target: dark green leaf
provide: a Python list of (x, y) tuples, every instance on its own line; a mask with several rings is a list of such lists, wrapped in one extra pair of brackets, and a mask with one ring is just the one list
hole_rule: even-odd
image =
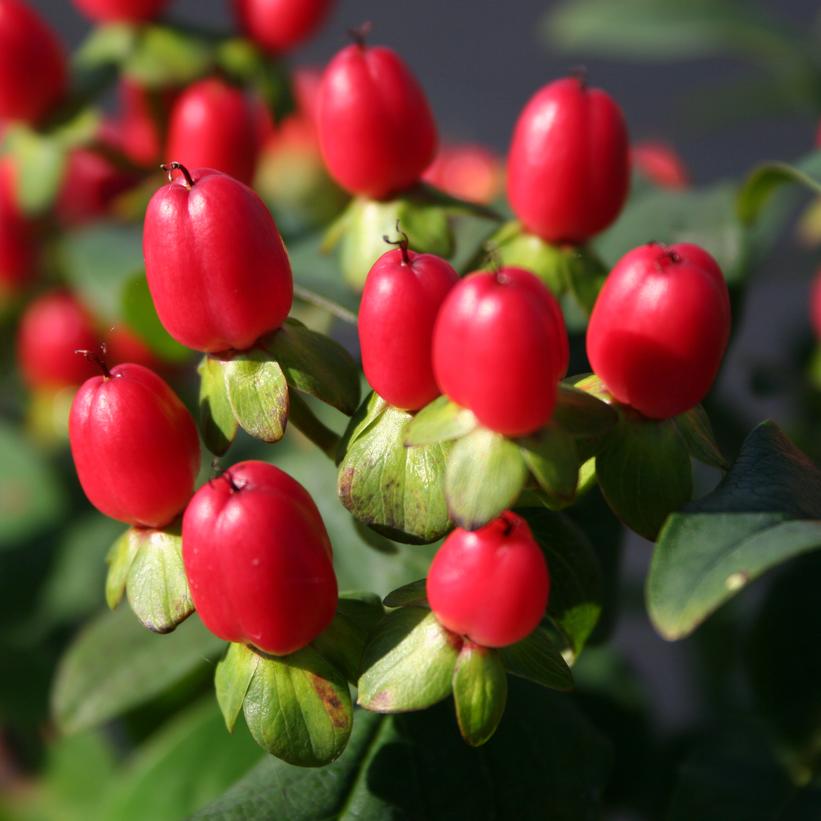
[(392, 611), (386, 615), (365, 649), (362, 674), (358, 683), (358, 704), (369, 710), (380, 712), (401, 712), (426, 708), (445, 698), (451, 691), (451, 681), (461, 641), (442, 627), (430, 611), (414, 606)]
[(728, 464), (715, 440), (709, 418), (702, 406), (699, 405), (675, 418), (675, 422), (686, 443), (691, 456), (705, 464), (724, 470), (728, 469)]
[(235, 418), (240, 426), (252, 436), (270, 443), (279, 441), (284, 435), (288, 417), (289, 399), (287, 382), (282, 370), (277, 362), (266, 351), (252, 350), (237, 355), (223, 364), (228, 399)]
[(236, 436), (238, 425), (229, 401), (224, 370), (225, 365), (223, 361), (206, 355), (197, 368), (200, 376), (199, 409), (200, 432), (207, 448), (216, 455), (221, 456), (227, 451)]
[(514, 504), (524, 486), (527, 476), (526, 464), (516, 444), (502, 436), (484, 428), (478, 428), (455, 443), (448, 457), (445, 478), (445, 491), (452, 520), (465, 529), (478, 528), (499, 515)]
[(654, 554), (647, 585), (647, 607), (656, 629), (667, 639), (677, 639), (687, 635), (724, 602), (771, 567), (797, 555), (821, 547), (821, 473), (773, 423), (763, 423), (747, 437), (738, 458), (724, 479), (713, 492), (689, 505), (684, 511), (671, 517), (661, 534)]
[(758, 218), (776, 191), (785, 185), (794, 184), (800, 185), (816, 195), (821, 194), (821, 151), (817, 151), (795, 165), (779, 162), (764, 164), (752, 171), (745, 181), (738, 194), (737, 205), (739, 216), (745, 223), (752, 223)]
[(383, 602), (385, 606), (393, 608), (411, 606), (428, 606), (426, 590), (426, 579), (421, 579), (403, 586), (391, 592), (384, 598)]
[(618, 415), (612, 407), (593, 394), (564, 383), (559, 383), (557, 402), (553, 415), (553, 420), (557, 426), (571, 435), (579, 437), (594, 437), (603, 435), (615, 427), (618, 421)]
[(496, 651), (466, 643), (459, 654), (453, 676), (453, 694), (458, 724), (463, 738), (472, 746), (480, 746), (486, 743), (494, 734), (504, 713), (507, 697), (507, 673)]
[(631, 416), (609, 434), (603, 448), (596, 458), (596, 472), (599, 485), (610, 507), (623, 523), (644, 537), (653, 540), (669, 515), (682, 508), (690, 499), (692, 492), (692, 480), (690, 459), (686, 444), (672, 420), (656, 421)]
[(411, 419), (405, 429), (404, 441), (407, 446), (415, 446), (428, 445), (460, 438), (476, 429), (478, 422), (472, 412), (455, 404), (444, 395), (439, 397), (416, 413)]
[(216, 665), (215, 682), (216, 698), (228, 731), (232, 732), (240, 713), (251, 682), (261, 660), (261, 656), (249, 647), (240, 643), (233, 642), (229, 644), (225, 657)]
[(578, 484), (580, 461), (575, 442), (572, 436), (559, 427), (551, 424), (545, 427), (532, 436), (518, 439), (520, 450), (526, 464), (544, 492), (549, 505), (554, 508), (565, 507), (573, 502)]
[(191, 358), (191, 351), (172, 338), (164, 328), (156, 312), (144, 273), (139, 273), (123, 284), (119, 315), (126, 324), (158, 357), (169, 362), (184, 362)]
[(499, 652), (505, 668), (512, 674), (526, 679), (547, 688), (563, 691), (573, 690), (573, 679), (570, 669), (544, 627), (538, 627), (528, 637), (517, 643), (500, 649)]

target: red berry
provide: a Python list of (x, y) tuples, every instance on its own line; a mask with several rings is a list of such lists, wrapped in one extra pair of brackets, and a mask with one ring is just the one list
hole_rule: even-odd
[(182, 344), (204, 352), (248, 349), (262, 335), (279, 327), (287, 316), (292, 302), (292, 275), (286, 251), (273, 219), (265, 205), (251, 189), (229, 176), (209, 169), (199, 169), (181, 174), (154, 194), (146, 211), (143, 246), (148, 283), (159, 317), (169, 334)]
[(223, 172), (249, 185), (254, 175), (259, 148), (258, 137), (258, 108), (242, 91), (214, 77), (196, 83), (185, 90), (176, 100), (171, 111), (166, 156), (191, 168), (212, 168)]
[(470, 201), (489, 204), (497, 197), (503, 187), (503, 166), (498, 156), (484, 146), (471, 144), (455, 144), (442, 147), (434, 161), (428, 168), (423, 177), (424, 181), (454, 196)]
[(616, 103), (602, 90), (588, 88), (579, 78), (565, 78), (546, 85), (531, 98), (517, 121), (508, 157), (508, 195), (512, 210), (529, 231), (552, 243), (581, 243), (610, 225), (618, 215), (625, 201), (629, 185), (629, 149), (627, 132), (622, 113)]
[(22, 317), (18, 331), (17, 352), (19, 365), (26, 382), (33, 388), (58, 388), (81, 384), (96, 373), (95, 367), (74, 352), (78, 349), (92, 350), (98, 347), (99, 341), (91, 314), (69, 293), (58, 291), (43, 295), (29, 305)]
[(665, 143), (656, 141), (644, 141), (632, 145), (631, 156), (633, 166), (652, 182), (659, 186), (674, 189), (682, 189), (689, 187), (689, 176), (686, 168), (682, 160), (673, 147)]
[(131, 22), (136, 23), (148, 21), (158, 16), (168, 4), (168, 0), (73, 0), (74, 4), (91, 19), (102, 22)]
[(355, 44), (340, 51), (328, 65), (321, 82), (318, 107), (318, 128), (321, 150), (331, 176), (346, 190), (378, 199), (407, 188), (418, 181), (434, 157), (437, 143), (435, 122), (423, 91), (401, 58), (392, 49)]
[(119, 94), (121, 115), (118, 124), (118, 143), (124, 154), (137, 165), (153, 167), (160, 163), (163, 153), (163, 133), (161, 122), (168, 118), (176, 95), (174, 90), (151, 90), (144, 88), (128, 78), (123, 78), (120, 83)]
[(811, 319), (813, 328), (817, 339), (821, 340), (821, 269), (816, 274), (812, 285), (810, 311), (811, 309)]
[(19, 0), (0, 0), (0, 119), (21, 120), (33, 123), (39, 121), (57, 105), (64, 95), (67, 85), (67, 71), (64, 51), (54, 32), (28, 4)]
[(21, 290), (33, 276), (35, 267), (35, 243), (32, 227), (18, 206), (15, 181), (16, 177), (15, 170), (10, 159), (0, 160), (0, 302), (4, 301), (4, 297), (15, 294)]
[(526, 521), (509, 510), (477, 531), (469, 531), (457, 528), (447, 538), (435, 556), (430, 568), (426, 585), (428, 601), (439, 622), (448, 629), (486, 647), (503, 647), (521, 641), (534, 630), (544, 616), (549, 597), (550, 581), (546, 560)]
[(274, 52), (284, 52), (293, 48), (309, 37), (324, 21), (332, 5), (332, 0), (233, 0), (234, 12), (241, 27), (248, 36), (264, 48)]
[(432, 334), (437, 313), (447, 294), (458, 280), (458, 274), (446, 261), (432, 254), (418, 254), (405, 248), (388, 251), (379, 258), (368, 274), (359, 310), (358, 325), (363, 367), (366, 378), (377, 394), (394, 406), (408, 410), (420, 409), (439, 395), (432, 364)]
[(525, 435), (536, 430), (549, 421), (556, 401), (558, 380), (567, 372), (569, 343), (561, 309), (553, 296), (535, 275), (520, 268), (503, 268), (496, 273), (475, 273), (460, 281), (450, 292), (441, 308), (435, 325), (433, 341), (433, 360), (435, 376), (441, 390), (456, 403), (470, 409), (484, 426), (508, 436)]
[(720, 268), (712, 257), (700, 247), (685, 243), (669, 246), (650, 243), (632, 250), (621, 259), (610, 273), (594, 306), (587, 332), (587, 353), (592, 367), (616, 400), (633, 407), (648, 417), (662, 419), (675, 416), (692, 408), (704, 398), (716, 377), (729, 337), (731, 320), (728, 290)]
[(112, 327), (104, 334), (103, 341), (106, 346), (106, 359), (114, 364), (127, 363), (139, 364), (152, 369), (162, 368), (164, 364), (144, 342), (133, 332), (123, 324), (119, 324)]
[(72, 454), (80, 483), (92, 504), (107, 516), (136, 526), (161, 527), (173, 520), (189, 500), (200, 464), (200, 452), (196, 428), (192, 416), (166, 382), (149, 369), (137, 364), (124, 364), (87, 380), (75, 396), (69, 418), (69, 434)]
[(304, 647), (328, 626), (334, 617), (337, 600), (337, 585), (332, 563), (331, 543), (320, 514), (309, 493), (292, 476), (265, 462), (249, 461), (240, 463), (200, 488), (186, 509), (183, 520), (183, 558), (194, 604), (205, 626), (225, 641), (250, 643), (262, 651), (282, 656)]

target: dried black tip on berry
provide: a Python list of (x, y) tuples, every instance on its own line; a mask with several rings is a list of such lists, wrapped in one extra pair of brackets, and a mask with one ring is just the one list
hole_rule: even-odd
[(107, 352), (107, 347), (105, 342), (101, 342), (96, 350), (84, 349), (75, 349), (74, 354), (83, 356), (88, 361), (100, 368), (104, 378), (109, 379), (113, 377), (105, 359)]
[(184, 179), (184, 186), (190, 190), (194, 186), (194, 181), (192, 176), (187, 168), (179, 162), (175, 161), (171, 161), (173, 162), (160, 164), (160, 167), (167, 175), (169, 183), (174, 181), (173, 172), (178, 171), (181, 173)]
[(365, 21), (359, 25), (360, 26), (349, 28), (347, 32), (353, 43), (361, 49), (365, 49), (367, 45), (367, 38), (371, 33), (373, 26), (372, 21)]
[(396, 246), (400, 248), (402, 256), (402, 261), (405, 265), (410, 264), (409, 249), (409, 238), (407, 234), (401, 230), (400, 221), (397, 219), (395, 226), (396, 231), (399, 235), (399, 239), (395, 240), (391, 240), (387, 235), (383, 235), (383, 241), (390, 245)]

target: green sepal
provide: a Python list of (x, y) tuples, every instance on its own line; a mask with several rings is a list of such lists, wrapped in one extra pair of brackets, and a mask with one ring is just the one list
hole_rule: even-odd
[(579, 478), (580, 461), (574, 438), (556, 425), (551, 423), (530, 436), (516, 439), (525, 462), (545, 494), (545, 502), (553, 509), (560, 509), (569, 505), (574, 501)]
[(363, 670), (358, 683), (358, 704), (371, 711), (389, 713), (424, 709), (447, 697), (451, 693), (453, 672), (461, 645), (461, 639), (441, 626), (432, 612), (418, 607), (404, 607), (388, 613), (377, 628), (366, 648), (363, 659)]
[(475, 747), (486, 743), (494, 734), (504, 713), (507, 697), (507, 673), (497, 651), (465, 641), (456, 662), (452, 683), (455, 709), (461, 735), (468, 744)]
[(456, 524), (467, 529), (475, 529), (489, 522), (514, 504), (525, 484), (527, 477), (527, 467), (520, 450), (515, 443), (501, 435), (480, 427), (457, 441), (453, 446), (448, 457), (445, 475), (445, 491), (451, 518)]
[(407, 447), (428, 445), (460, 438), (476, 429), (480, 423), (471, 411), (454, 403), (447, 397), (443, 395), (438, 397), (415, 414), (405, 428), (404, 442)]
[(343, 673), (351, 684), (355, 684), (361, 671), (361, 665), (364, 649), (371, 635), (384, 615), (384, 610), (378, 596), (371, 593), (362, 593), (350, 592), (340, 594), (335, 617), (329, 626), (317, 637), (313, 640), (312, 645), (321, 655)]
[(223, 364), (227, 397), (234, 416), (239, 426), (252, 436), (263, 441), (271, 443), (279, 441), (284, 435), (288, 419), (289, 403), (288, 385), (281, 367), (269, 354), (260, 350), (255, 349), (238, 354)]
[(228, 450), (236, 435), (238, 428), (238, 424), (229, 400), (224, 370), (225, 362), (207, 355), (199, 363), (198, 372), (200, 376), (199, 409), (200, 431), (204, 442), (211, 453), (221, 456)]
[[(352, 420), (339, 467), (337, 490), (343, 504), (356, 518), (381, 534), (398, 541), (415, 544), (428, 544), (441, 538), (451, 527), (444, 490), (447, 445), (435, 444), (406, 448), (404, 441), (404, 430), (412, 415), (385, 403), (375, 393), (368, 399), (366, 409)], [(369, 420), (362, 426), (362, 418)]]
[(194, 610), (182, 559), (182, 540), (178, 522), (163, 529), (130, 528), (113, 545), (107, 558), (109, 569), (106, 582), (106, 600), (109, 607), (114, 609), (125, 595), (133, 612), (144, 626), (156, 633), (168, 633), (189, 616)]
[(655, 540), (662, 526), (669, 515), (679, 510), (690, 500), (692, 493), (692, 472), (688, 447), (674, 420), (652, 420), (642, 417), (626, 408), (622, 408), (622, 420), (619, 426), (608, 435), (601, 450), (596, 457), (596, 471), (598, 483), (610, 507), (619, 519), (632, 530), (650, 540)]
[(729, 466), (714, 437), (711, 424), (706, 412), (700, 404), (690, 410), (678, 416), (674, 420), (679, 431), (684, 439), (691, 456), (704, 464), (726, 471)]
[(426, 588), (426, 579), (421, 579), (409, 583), (390, 592), (383, 600), (383, 604), (387, 607), (394, 608), (410, 606), (428, 607)]
[(573, 689), (573, 679), (571, 671), (544, 625), (539, 626), (526, 638), (514, 644), (499, 649), (499, 653), (505, 668), (512, 674), (531, 681), (544, 687), (561, 691), (569, 691)]
[(232, 732), (240, 713), (251, 682), (260, 661), (260, 656), (252, 649), (245, 644), (231, 642), (222, 660), (217, 663), (215, 674), (215, 688), (217, 701), (228, 731)]
[[(618, 422), (618, 413), (610, 405), (595, 394), (563, 382), (558, 385), (557, 401), (552, 418), (555, 425), (574, 437), (586, 438), (603, 436), (615, 427)], [(578, 376), (570, 379), (577, 380)]]

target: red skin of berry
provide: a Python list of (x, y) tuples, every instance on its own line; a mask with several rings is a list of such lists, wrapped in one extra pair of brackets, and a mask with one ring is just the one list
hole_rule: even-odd
[(408, 262), (404, 262), (402, 250), (396, 249), (383, 254), (371, 268), (366, 281), (359, 310), (358, 325), (363, 367), (368, 382), (381, 397), (394, 406), (407, 410), (422, 408), (440, 394), (433, 372), (432, 355), (432, 334), (438, 310), (448, 293), (458, 280), (458, 274), (446, 261), (434, 255), (407, 251)]
[(76, 7), (93, 20), (101, 22), (127, 22), (138, 23), (151, 20), (159, 16), (168, 4), (168, 0), (73, 0)]
[(816, 338), (821, 339), (821, 271), (818, 271), (813, 282), (811, 293), (811, 318), (813, 327), (815, 332)]
[(144, 225), (144, 253), (148, 283), (159, 317), (169, 334), (182, 344), (199, 351), (212, 352), (248, 349), (262, 335), (279, 327), (290, 310), (293, 292), (291, 269), (283, 243), (273, 219), (265, 205), (251, 189), (231, 177), (210, 169), (193, 169), (194, 186), (189, 189), (183, 176), (176, 171), (174, 180), (157, 191), (149, 202)]
[(312, 35), (325, 20), (333, 4), (332, 0), (233, 0), (234, 14), (242, 30), (252, 39), (266, 50), (276, 53), (289, 51)]
[(456, 528), (447, 538), (435, 556), (430, 568), (426, 584), (428, 601), (439, 622), (449, 630), (485, 647), (504, 647), (522, 640), (534, 630), (544, 616), (549, 598), (550, 579), (546, 560), (526, 521), (509, 510), (477, 531)]
[(508, 159), (508, 196), (512, 210), (529, 231), (554, 244), (579, 244), (609, 226), (619, 214), (627, 197), (630, 171), (628, 137), (622, 113), (617, 104), (603, 91), (586, 87), (578, 78), (564, 78), (546, 85), (532, 96), (516, 123)]
[(90, 502), (105, 515), (132, 525), (158, 528), (168, 524), (179, 514), (191, 496), (200, 463), (200, 451), (196, 428), (192, 416), (166, 382), (151, 370), (136, 364), (122, 364), (111, 369), (110, 376), (98, 375), (87, 380), (74, 398), (69, 419), (69, 434), (72, 454), (80, 483)]
[(242, 91), (214, 77), (192, 84), (177, 98), (171, 110), (166, 155), (171, 160), (179, 162), (190, 168), (214, 168), (247, 184), (252, 181), (259, 151), (258, 132), (258, 108)]
[(652, 182), (658, 186), (677, 190), (689, 187), (690, 182), (687, 170), (681, 158), (672, 146), (658, 141), (643, 141), (633, 145), (631, 152), (632, 165)]
[(320, 87), (318, 109), (318, 132), (323, 157), (330, 174), (342, 187), (352, 193), (380, 199), (409, 187), (418, 181), (434, 157), (437, 145), (436, 126), (424, 92), (401, 58), (390, 48), (351, 45), (339, 52), (326, 68)]
[(631, 406), (648, 417), (658, 419), (670, 418), (689, 410), (704, 398), (717, 375), (729, 337), (731, 320), (728, 290), (720, 268), (712, 257), (700, 247), (685, 243), (668, 246), (651, 243), (632, 250), (621, 259), (610, 273), (593, 309), (587, 332), (587, 353), (592, 367), (617, 401)]
[(26, 3), (19, 0), (0, 0), (0, 120), (19, 120), (35, 123), (51, 112), (64, 96), (67, 86), (67, 70), (65, 53), (56, 35), (40, 16)]
[(139, 337), (124, 325), (120, 324), (112, 327), (102, 336), (106, 346), (106, 360), (114, 364), (129, 363), (138, 364), (151, 369), (161, 369), (165, 365)]
[(423, 180), (453, 196), (478, 203), (489, 204), (498, 196), (503, 187), (503, 167), (500, 158), (484, 146), (469, 143), (442, 146), (434, 161), (425, 172)]
[(29, 305), (23, 315), (18, 329), (17, 348), (18, 363), (27, 384), (33, 388), (54, 389), (81, 384), (99, 370), (81, 356), (74, 353), (76, 349), (95, 350), (99, 342), (92, 317), (82, 304), (67, 292), (57, 291), (43, 295)]
[(170, 110), (177, 95), (175, 90), (151, 91), (124, 77), (119, 86), (120, 116), (117, 125), (117, 141), (121, 150), (131, 161), (140, 166), (155, 168), (161, 162), (164, 142), (161, 123), (170, 116)]
[(567, 371), (569, 343), (561, 309), (553, 296), (535, 275), (520, 268), (503, 268), (494, 273), (474, 273), (459, 282), (450, 292), (441, 308), (434, 328), (433, 347), (434, 374), (441, 391), (458, 404), (471, 410), (485, 427), (509, 436), (527, 435), (548, 423), (555, 405), (558, 381)]
[(3, 297), (15, 294), (22, 290), (34, 275), (36, 254), (32, 226), (18, 207), (15, 181), (16, 177), (15, 170), (10, 160), (6, 158), (0, 162), (0, 301)]
[(309, 493), (291, 476), (266, 462), (248, 461), (232, 466), (229, 471), (201, 487), (186, 509), (183, 520), (183, 558), (194, 604), (205, 626), (225, 641), (248, 643), (269, 654), (285, 655), (306, 646), (332, 622), (337, 604), (337, 585), (332, 563), (331, 544), (320, 514)]

